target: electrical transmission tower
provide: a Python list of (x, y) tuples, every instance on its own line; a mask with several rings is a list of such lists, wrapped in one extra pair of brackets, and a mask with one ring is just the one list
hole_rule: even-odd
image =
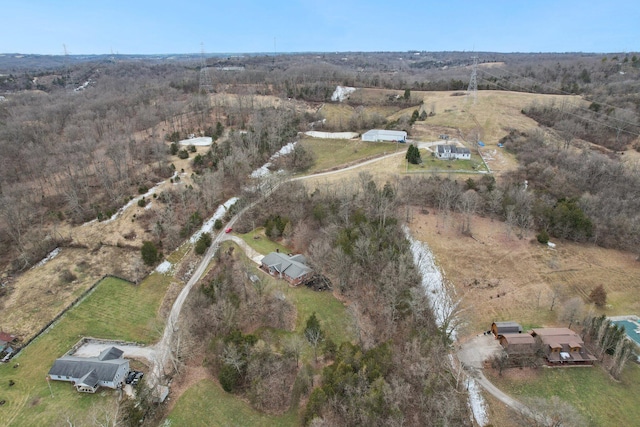
[(65, 86), (69, 85), (69, 84), (73, 85), (73, 83), (71, 80), (71, 76), (69, 60), (69, 53), (67, 49), (66, 44), (63, 44), (63, 48), (64, 60), (63, 60), (65, 76), (64, 74), (64, 82)]
[(213, 91), (213, 84), (210, 76), (209, 75), (205, 57), (204, 47), (202, 42), (201, 44), (201, 65), (199, 79), (199, 92), (204, 93)]
[(475, 105), (477, 98), (477, 76), (478, 60), (478, 56), (472, 57), (473, 61), (473, 65), (472, 72), (467, 92), (467, 95), (472, 97)]

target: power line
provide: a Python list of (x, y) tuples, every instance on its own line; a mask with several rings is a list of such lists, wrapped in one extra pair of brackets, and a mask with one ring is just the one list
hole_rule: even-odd
[[(560, 94), (567, 95), (575, 95), (575, 94), (558, 89), (548, 84), (538, 82), (532, 78), (518, 74), (503, 68), (500, 69), (500, 70), (517, 77), (529, 80), (535, 84), (540, 86), (545, 87)], [(633, 111), (623, 108), (600, 102), (591, 101), (604, 106), (608, 107), (612, 109), (626, 111), (635, 114)], [(605, 113), (599, 113), (580, 106), (575, 107), (594, 113), (601, 114)], [(485, 70), (481, 71), (496, 78), (502, 78), (489, 73)], [(625, 123), (635, 126), (637, 126), (637, 124), (626, 122)], [(625, 122), (618, 119), (615, 119), (623, 122)]]
[(205, 57), (205, 53), (203, 43), (201, 43), (201, 65), (199, 79), (199, 93), (211, 91), (213, 90), (213, 86), (211, 78), (209, 75)]
[(473, 65), (472, 72), (469, 85), (467, 91), (467, 95), (471, 95), (473, 99), (474, 105), (477, 100), (477, 80), (478, 60), (478, 56), (472, 57), (473, 61)]
[[(600, 124), (603, 126), (609, 127), (618, 131), (640, 136), (639, 134), (614, 127), (606, 123), (602, 122), (592, 119), (588, 119), (583, 117), (583, 120), (589, 121)], [(572, 103), (571, 106), (576, 109), (582, 110), (591, 114), (598, 114), (602, 115), (605, 113), (599, 113), (581, 106)], [(634, 123), (614, 117), (612, 120), (614, 120), (619, 123), (629, 125), (629, 126), (638, 127), (638, 123)], [(513, 86), (526, 90), (530, 93), (538, 93), (516, 83), (509, 83)], [(501, 78), (488, 72), (483, 70), (483, 73), (487, 74), (497, 79)], [(493, 83), (499, 86), (498, 84), (486, 79), (482, 79), (488, 82)], [(510, 90), (510, 89), (500, 86), (505, 90)], [(631, 112), (629, 110), (621, 109), (619, 110)], [(577, 117), (581, 117), (574, 114), (571, 114)], [(603, 117), (609, 117), (607, 114)], [(571, 94), (565, 93), (569, 95), (575, 95)]]
[[(582, 120), (591, 122), (614, 130), (617, 132), (625, 133), (636, 136), (640, 137), (640, 133), (637, 133), (629, 130), (617, 128), (608, 124), (591, 118), (587, 118), (567, 111), (563, 111), (564, 114), (568, 114), (581, 119)], [(482, 79), (486, 82), (494, 85), (501, 89), (506, 91), (510, 91), (510, 89), (490, 80)], [(627, 122), (621, 120), (615, 119), (622, 123), (628, 124), (636, 127), (639, 125)], [(524, 87), (514, 84), (514, 86), (519, 87), (526, 90)], [(529, 91), (526, 93), (537, 93), (535, 92)], [(485, 73), (490, 75), (490, 73)], [(592, 111), (591, 109), (587, 111)]]

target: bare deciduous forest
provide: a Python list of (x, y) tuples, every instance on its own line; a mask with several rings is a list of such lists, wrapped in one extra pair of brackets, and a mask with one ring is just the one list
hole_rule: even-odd
[[(270, 236), (307, 255), (313, 268), (332, 280), (335, 293), (350, 304), (355, 342), (330, 342), (310, 317), (304, 333), (284, 341), (270, 331), (295, 329), (295, 309), (288, 300), (264, 292), (260, 285), (248, 285), (246, 269), (237, 253), (219, 251), (215, 266), (188, 299), (179, 357), (184, 362), (195, 353), (208, 361), (207, 367), (227, 392), (238, 394), (256, 410), (280, 414), (304, 401), (303, 421), (310, 425), (470, 425), (465, 386), (448, 359), (449, 337), (436, 324), (401, 227), (405, 207), (435, 208), (443, 217), (458, 211), (461, 233), (472, 235), (471, 217), (478, 215), (499, 219), (520, 239), (534, 229), (540, 241), (553, 237), (633, 251), (640, 249), (640, 169), (620, 152), (640, 148), (640, 61), (636, 55), (530, 54), (480, 53), (478, 89), (578, 95), (587, 103), (531, 105), (521, 111), (542, 127), (525, 131), (510, 129), (500, 143), (517, 158), (518, 167), (497, 180), (490, 175), (462, 180), (434, 175), (406, 176), (380, 184), (365, 172), (330, 194), (293, 182), (283, 183), (273, 196), (248, 209), (234, 228), (242, 234), (264, 225)], [(63, 231), (93, 220), (105, 221), (133, 198), (163, 180), (187, 182), (152, 195), (163, 208), (142, 212), (134, 220), (166, 255), (192, 235), (221, 202), (239, 194), (242, 207), (259, 198), (259, 191), (247, 190), (250, 173), (305, 130), (364, 132), (374, 126), (412, 130), (409, 117), (389, 121), (381, 114), (366, 115), (357, 109), (373, 101), (355, 98), (344, 101), (356, 111), (337, 125), (325, 124), (318, 107), (329, 102), (336, 85), (405, 91), (407, 96), (389, 94), (381, 104), (399, 109), (415, 107), (409, 91), (466, 91), (472, 62), (468, 54), (453, 52), (406, 52), (224, 57), (210, 57), (204, 70), (196, 58), (78, 58), (66, 63), (29, 57), (23, 62), (6, 57), (0, 64), (0, 136), (0, 272), (15, 275), (35, 264), (57, 246), (78, 245)], [(278, 160), (278, 166), (301, 172), (314, 162), (313, 154), (298, 145), (293, 154)], [(205, 152), (176, 144), (191, 135), (212, 137), (215, 143)], [(315, 365), (298, 363), (303, 343), (313, 346)], [(180, 178), (183, 163), (188, 161), (193, 174)], [(317, 379), (312, 369), (322, 367)], [(203, 86), (204, 76), (213, 84)]]

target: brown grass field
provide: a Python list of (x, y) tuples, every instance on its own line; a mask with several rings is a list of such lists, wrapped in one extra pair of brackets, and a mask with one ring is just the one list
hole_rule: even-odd
[[(105, 246), (94, 252), (85, 249), (63, 248), (58, 256), (48, 262), (43, 266), (30, 269), (17, 278), (12, 285), (12, 289), (7, 298), (2, 301), (2, 323), (3, 329), (25, 340), (29, 338), (39, 330), (83, 292), (105, 274), (122, 273), (118, 267), (127, 265), (130, 254), (129, 250)], [(68, 269), (78, 278), (68, 284), (60, 279), (61, 272)]]
[[(431, 247), (444, 274), (461, 303), (462, 324), (460, 330), (461, 337), (476, 334), (489, 328), (491, 322), (498, 320), (512, 320), (521, 323), (524, 327), (539, 326), (568, 326), (561, 321), (562, 303), (571, 297), (580, 296), (588, 309), (593, 309), (596, 314), (617, 315), (638, 313), (640, 309), (640, 263), (633, 254), (594, 246), (558, 241), (555, 250), (540, 244), (531, 235), (521, 240), (508, 231), (505, 223), (475, 216), (472, 222), (473, 238), (460, 234), (459, 223), (454, 214), (445, 219), (435, 211), (424, 214), (414, 207), (409, 225), (414, 236)], [(588, 296), (592, 289), (602, 283), (608, 294), (608, 304), (602, 311), (589, 303)], [(554, 310), (550, 311), (552, 295), (557, 286), (558, 296)]]

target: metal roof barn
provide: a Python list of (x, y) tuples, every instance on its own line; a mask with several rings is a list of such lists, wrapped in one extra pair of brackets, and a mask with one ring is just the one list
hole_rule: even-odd
[(372, 129), (362, 135), (362, 141), (366, 141), (377, 142), (382, 141), (405, 142), (407, 137), (407, 132), (403, 131), (389, 130), (376, 129)]

